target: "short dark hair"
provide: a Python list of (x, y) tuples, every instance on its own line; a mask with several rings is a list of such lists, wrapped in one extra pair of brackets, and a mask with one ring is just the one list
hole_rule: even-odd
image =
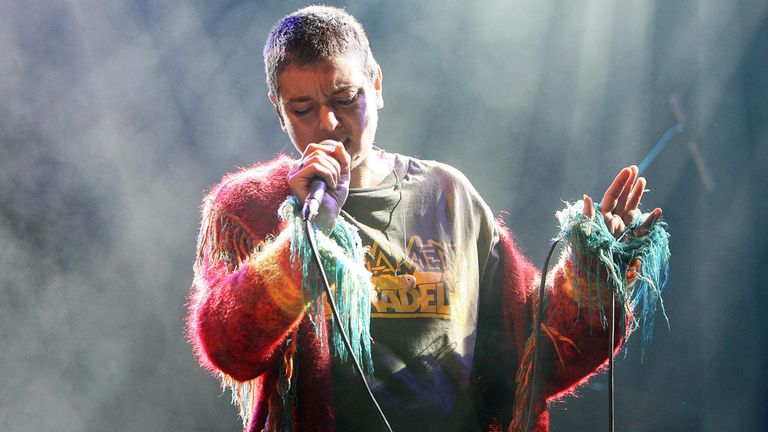
[(279, 74), (288, 67), (293, 65), (300, 66), (345, 55), (352, 55), (358, 58), (366, 76), (373, 82), (377, 73), (377, 64), (372, 54), (366, 34), (361, 24), (351, 15), (342, 9), (334, 7), (313, 5), (298, 10), (282, 18), (273, 28), (268, 37), (263, 52), (268, 90), (275, 98), (279, 98)]

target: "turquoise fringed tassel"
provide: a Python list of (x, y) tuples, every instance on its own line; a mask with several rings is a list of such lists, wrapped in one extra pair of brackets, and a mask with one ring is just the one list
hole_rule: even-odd
[[(603, 296), (611, 294), (602, 290), (607, 287), (616, 294), (616, 300), (626, 306), (619, 311), (618, 322), (625, 322), (628, 313), (632, 316), (632, 330), (640, 328), (642, 335), (641, 362), (645, 347), (651, 339), (657, 309), (661, 309), (663, 315), (666, 320), (661, 294), (667, 282), (669, 256), (669, 236), (663, 222), (656, 223), (647, 235), (641, 237), (625, 236), (619, 240), (611, 234), (602, 216), (591, 220), (583, 215), (583, 201), (571, 204), (557, 214), (561, 229), (559, 237), (568, 244), (573, 271), (573, 285), (577, 290), (584, 282), (586, 292), (573, 296), (578, 303), (583, 296), (587, 302), (585, 310), (589, 312), (596, 309), (604, 329), (609, 325), (604, 306)], [(517, 386), (513, 408), (513, 417), (509, 430), (520, 431), (528, 430), (534, 389), (534, 362), (536, 357), (538, 328), (534, 328), (526, 343), (515, 379)], [(639, 259), (641, 264), (633, 284), (627, 280), (627, 270), (633, 259)], [(639, 217), (628, 229), (627, 233), (633, 232), (648, 215)], [(546, 309), (548, 299), (546, 294), (540, 300)], [(594, 302), (590, 293), (593, 288), (596, 294)], [(583, 308), (579, 303), (578, 311)]]
[[(342, 324), (350, 340), (354, 355), (368, 374), (373, 375), (373, 363), (371, 355), (370, 316), (373, 287), (370, 281), (371, 274), (364, 268), (364, 250), (356, 228), (339, 217), (330, 237), (315, 229), (321, 261), (331, 285), (335, 287), (334, 294)], [(291, 196), (281, 205), (280, 214), (283, 219), (292, 222), (291, 258), (294, 269), (299, 268), (302, 273), (302, 282), (305, 298), (311, 302), (311, 311), (313, 322), (325, 318), (325, 307), (322, 294), (324, 290), (319, 274), (315, 270), (315, 266), (310, 247), (300, 216), (300, 205), (295, 197)], [(334, 354), (342, 361), (346, 361), (349, 354), (336, 324), (330, 326), (331, 330), (330, 339)], [(322, 326), (316, 325), (318, 332), (322, 331)], [(319, 334), (321, 342), (323, 335)]]
[[(633, 329), (640, 328), (643, 349), (651, 341), (657, 309), (660, 309), (669, 327), (669, 322), (665, 312), (661, 294), (667, 282), (669, 265), (669, 235), (663, 222), (655, 223), (649, 233), (643, 237), (626, 236), (619, 241), (611, 234), (602, 217), (598, 217), (592, 220), (583, 216), (583, 202), (579, 201), (556, 214), (561, 226), (560, 236), (567, 241), (574, 256), (574, 277), (586, 273), (586, 280), (600, 283), (596, 272), (607, 274), (607, 286), (615, 292), (619, 300), (629, 306), (627, 312), (633, 315)], [(627, 266), (633, 259), (639, 259), (641, 263), (635, 282), (629, 286), (626, 277)], [(648, 215), (644, 213), (628, 227), (629, 232), (637, 228)], [(598, 301), (602, 322), (607, 323), (601, 300)], [(598, 295), (603, 290), (597, 289)]]
[[(367, 374), (373, 376), (373, 363), (371, 353), (370, 321), (371, 301), (374, 289), (370, 281), (371, 275), (365, 268), (364, 259), (365, 252), (356, 228), (339, 218), (333, 231), (329, 236), (315, 230), (317, 243), (323, 267), (334, 290), (335, 299), (343, 326), (351, 342), (353, 353)], [(322, 283), (316, 268), (300, 215), (300, 207), (297, 199), (291, 195), (280, 207), (279, 214), (282, 220), (289, 222), (291, 263), (292, 271), (300, 270), (304, 297), (310, 304), (308, 316), (315, 325), (320, 342), (325, 340), (325, 335), (321, 334), (323, 326), (317, 324), (326, 317)], [(278, 388), (269, 397), (269, 409), (264, 430), (270, 432), (290, 432), (294, 430), (293, 418), (296, 401), (297, 373), (287, 373), (287, 361), (292, 361), (298, 340), (288, 338), (285, 357), (279, 367)], [(245, 428), (252, 420), (254, 404), (260, 388), (259, 378), (250, 381), (240, 382), (222, 373), (222, 385), (231, 389), (233, 402), (238, 406)], [(220, 230), (235, 239), (235, 245), (240, 245), (241, 250), (252, 250), (253, 246), (236, 225), (222, 216), (219, 222)], [(337, 326), (332, 324), (329, 338), (335, 356), (343, 361), (347, 360), (349, 354)], [(227, 249), (221, 253), (220, 260), (227, 262), (230, 270), (241, 264), (247, 254), (236, 255), (236, 251)]]

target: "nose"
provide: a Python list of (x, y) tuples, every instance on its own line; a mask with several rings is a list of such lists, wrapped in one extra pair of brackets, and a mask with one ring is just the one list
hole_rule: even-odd
[(339, 121), (335, 114), (334, 110), (330, 107), (326, 105), (322, 105), (320, 109), (320, 128), (323, 130), (333, 131), (338, 127)]

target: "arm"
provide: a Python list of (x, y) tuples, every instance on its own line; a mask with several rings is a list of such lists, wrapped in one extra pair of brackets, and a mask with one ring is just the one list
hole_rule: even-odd
[[(668, 236), (661, 224), (657, 224), (661, 211), (657, 208), (642, 221), (637, 207), (645, 185), (644, 178), (637, 179), (637, 168), (631, 167), (622, 171), (607, 190), (600, 208), (603, 218), (595, 218), (595, 208), (588, 198), (558, 214), (562, 226), (561, 236), (567, 244), (558, 264), (552, 269), (547, 277), (543, 311), (539, 325), (526, 340), (519, 336), (537, 320), (539, 296), (539, 275), (534, 271), (533, 282), (526, 286), (526, 280), (505, 282), (504, 290), (516, 292), (515, 299), (526, 308), (509, 314), (516, 337), (514, 341), (519, 362), (512, 430), (523, 429), (530, 401), (534, 401), (534, 416), (536, 429), (546, 423), (545, 401), (571, 391), (590, 377), (607, 361), (610, 349), (616, 351), (632, 328), (642, 325), (644, 336), (650, 336), (656, 305), (661, 304), (660, 293), (665, 281), (668, 256)], [(616, 292), (617, 335), (614, 346), (609, 348), (609, 325), (612, 292)], [(505, 256), (519, 254), (512, 244), (501, 237)], [(517, 264), (505, 258), (505, 266)], [(509, 283), (516, 283), (518, 287), (510, 287)], [(538, 359), (534, 370), (534, 358)]]
[[(296, 329), (308, 305), (312, 305), (312, 313), (324, 318), (323, 302), (319, 301), (322, 289), (312, 269), (309, 247), (299, 215), (299, 202), (293, 195), (280, 205), (282, 199), (291, 191), (281, 179), (295, 177), (297, 169), (289, 170), (289, 164), (283, 163), (280, 167), (257, 172), (244, 180), (238, 179), (213, 192), (205, 199), (188, 325), (190, 337), (201, 364), (215, 372), (222, 372), (237, 381), (244, 381), (258, 376), (279, 357), (287, 337)], [(370, 364), (368, 328), (370, 296), (370, 276), (363, 266), (363, 250), (355, 228), (342, 220), (334, 222), (328, 234), (316, 230), (316, 238), (323, 265), (332, 285), (338, 287), (335, 297), (343, 313), (343, 322), (349, 333), (353, 334), (355, 354)], [(346, 352), (334, 327), (331, 341), (337, 354), (345, 359)], [(271, 240), (264, 242), (270, 233), (279, 233)]]
[[(661, 210), (657, 208), (645, 216), (641, 215), (638, 207), (646, 185), (645, 179), (638, 176), (638, 167), (632, 166), (622, 170), (607, 189), (599, 207), (601, 217), (595, 217), (596, 207), (585, 194), (584, 200), (558, 213), (561, 226), (561, 238), (567, 243), (560, 263), (555, 269), (551, 294), (542, 321), (542, 330), (551, 341), (558, 362), (551, 370), (545, 390), (547, 396), (556, 396), (571, 389), (588, 378), (607, 358), (609, 353), (610, 309), (614, 308), (618, 336), (612, 349), (616, 350), (629, 331), (642, 325), (644, 342), (649, 338), (657, 305), (662, 305), (660, 293), (666, 281), (666, 268), (669, 256), (668, 237), (663, 225), (657, 223), (661, 216)], [(615, 296), (615, 304), (611, 304), (612, 295)]]
[[(656, 307), (661, 304), (660, 292), (665, 282), (666, 263), (668, 258), (667, 233), (660, 224), (655, 225), (646, 236), (619, 243), (604, 226), (594, 229), (602, 220), (593, 221), (582, 216), (575, 205), (562, 214), (564, 239), (567, 243), (558, 263), (547, 275), (543, 313), (538, 331), (532, 331), (538, 309), (540, 276), (537, 269), (527, 262), (516, 247), (509, 233), (503, 230), (500, 237), (504, 330), (509, 352), (513, 357), (508, 364), (516, 364), (515, 391), (511, 431), (524, 430), (531, 399), (533, 403), (533, 430), (546, 430), (546, 401), (566, 394), (585, 382), (606, 364), (609, 353), (609, 321), (612, 291), (616, 291), (616, 337), (613, 348), (615, 353), (633, 328), (641, 327), (645, 339), (650, 336)], [(538, 350), (538, 363), (535, 376), (533, 366), (536, 350)], [(610, 256), (600, 252), (612, 249)]]
[(204, 207), (191, 300), (189, 306), (189, 334), (200, 362), (209, 369), (220, 371), (242, 382), (260, 375), (276, 356), (285, 338), (298, 323), (305, 307), (300, 281), (292, 275), (290, 255), (290, 237), (286, 223), (278, 224), (276, 209), (271, 214), (271, 224), (279, 234), (273, 241), (256, 247), (257, 242), (262, 242), (268, 231), (257, 233), (240, 223), (238, 218), (222, 209), (210, 199)]

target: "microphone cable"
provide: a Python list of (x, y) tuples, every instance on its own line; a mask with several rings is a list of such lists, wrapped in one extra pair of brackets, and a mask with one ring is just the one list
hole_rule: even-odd
[[(315, 234), (312, 223), (312, 218), (316, 212), (316, 207), (313, 212), (307, 207), (303, 212), (303, 218), (305, 232), (309, 242), (313, 257), (322, 279), (326, 296), (331, 307), (333, 319), (338, 327), (344, 343), (353, 361), (356, 370), (371, 401), (388, 432), (393, 432), (390, 424), (373, 393), (366, 379), (365, 374), (351, 346), (348, 336), (341, 323), (338, 310), (324, 269), (317, 249)], [(557, 238), (552, 241), (541, 271), (541, 277), (539, 289), (539, 301), (536, 316), (534, 320), (535, 338), (531, 388), (525, 430), (530, 432), (533, 413), (533, 403), (535, 392), (535, 386), (539, 360), (539, 350), (541, 333), (540, 329), (542, 322), (547, 274), (551, 257), (562, 238)], [(614, 359), (613, 348), (615, 344), (615, 292), (611, 289), (610, 323), (609, 336), (608, 393), (608, 414), (609, 432), (614, 432), (615, 423), (614, 402)]]
[(324, 289), (328, 301), (331, 307), (333, 317), (338, 327), (343, 340), (361, 380), (369, 397), (377, 411), (388, 432), (393, 432), (388, 420), (383, 412), (368, 383), (359, 361), (355, 355), (348, 337), (342, 325), (337, 307), (324, 269), (322, 265), (318, 250), (316, 244), (316, 240), (311, 218), (306, 215), (303, 219), (306, 235), (308, 237), (314, 260), (320, 273), (324, 285)]
[(530, 431), (533, 414), (533, 409), (535, 393), (535, 388), (539, 358), (539, 350), (541, 331), (541, 324), (544, 307), (544, 298), (545, 294), (546, 278), (549, 267), (549, 262), (554, 251), (561, 239), (557, 238), (552, 241), (544, 263), (542, 269), (539, 290), (539, 301), (536, 315), (534, 318), (534, 329), (535, 335), (532, 372), (531, 373), (532, 378), (531, 383), (528, 411), (526, 415), (525, 431)]
[[(557, 238), (552, 241), (543, 265), (541, 272), (541, 277), (539, 289), (539, 301), (536, 316), (534, 320), (535, 338), (532, 372), (532, 377), (528, 410), (526, 417), (526, 424), (525, 431), (531, 431), (533, 413), (533, 403), (535, 392), (535, 387), (539, 358), (539, 350), (541, 333), (540, 329), (544, 310), (544, 300), (547, 274), (549, 269), (549, 264), (552, 254), (562, 238)], [(615, 291), (611, 290), (610, 324), (609, 337), (609, 346), (608, 385), (608, 414), (609, 432), (614, 432), (615, 417), (614, 408), (614, 353), (613, 353), (615, 342)]]
[[(304, 218), (305, 230), (315, 262), (322, 278), (325, 293), (331, 308), (334, 321), (338, 327), (343, 340), (352, 359), (356, 370), (370, 399), (375, 407), (387, 431), (394, 432), (390, 424), (373, 393), (366, 379), (363, 371), (355, 355), (348, 337), (341, 323), (337, 307), (331, 291), (327, 276), (321, 262), (317, 248), (314, 230), (310, 218)], [(536, 330), (532, 376), (534, 377), (531, 384), (531, 394), (526, 421), (526, 431), (530, 431), (533, 414), (533, 398), (539, 361), (540, 332), (541, 318), (543, 314), (546, 279), (552, 254), (560, 241), (559, 238), (552, 241), (542, 269), (539, 290), (539, 303), (534, 325)], [(608, 411), (609, 431), (614, 432), (615, 415), (614, 410), (614, 361), (613, 348), (615, 344), (615, 291), (611, 295), (609, 348), (608, 385)]]

